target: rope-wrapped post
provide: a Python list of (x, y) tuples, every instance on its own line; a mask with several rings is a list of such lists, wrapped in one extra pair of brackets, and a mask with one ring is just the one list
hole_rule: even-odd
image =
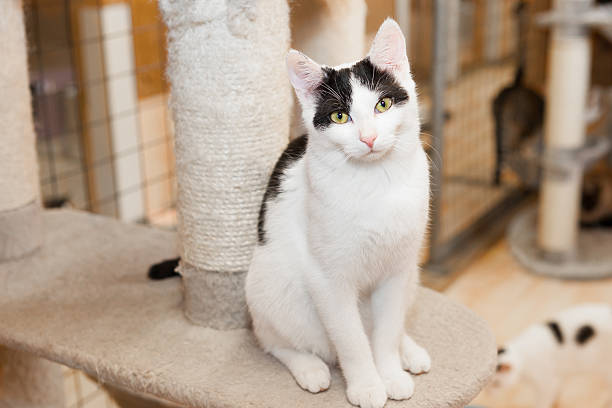
[(39, 203), (39, 188), (34, 136), (28, 80), (26, 42), (21, 0), (9, 0), (3, 2), (0, 17), (0, 53), (2, 60), (0, 67), (0, 226), (0, 261), (22, 257), (36, 250), (41, 244), (41, 211)]
[[(39, 192), (38, 173), (28, 80), (26, 39), (21, 0), (4, 0), (0, 14), (0, 53), (2, 60), (0, 69), (0, 268), (3, 262), (26, 256), (40, 247), (42, 241), (41, 210), (39, 202)], [(0, 407), (37, 408), (41, 407), (60, 408), (64, 407), (63, 392), (63, 378), (58, 365), (36, 357), (30, 354), (0, 347)]]
[(160, 0), (160, 8), (168, 28), (168, 75), (171, 85), (171, 104), (175, 125), (176, 172), (178, 188), (178, 211), (181, 260), (179, 271), (183, 278), (185, 315), (194, 323), (217, 329), (232, 329), (248, 326), (248, 315), (244, 294), (244, 280), (257, 239), (257, 219), (267, 180), (276, 159), (287, 142), (292, 101), (292, 96), (285, 69), (285, 58), (289, 45), (289, 10), (286, 0), (267, 1), (245, 0)]

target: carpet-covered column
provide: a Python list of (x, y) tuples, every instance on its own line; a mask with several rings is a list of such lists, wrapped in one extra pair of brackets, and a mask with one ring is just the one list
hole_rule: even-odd
[(3, 0), (0, 14), (0, 54), (2, 61), (0, 65), (0, 261), (21, 257), (35, 251), (41, 244), (41, 228), (38, 175), (28, 79), (26, 44), (21, 0)]
[(287, 141), (292, 98), (285, 67), (285, 58), (289, 43), (289, 12), (286, 0), (160, 0), (160, 8), (168, 28), (168, 75), (171, 85), (171, 104), (175, 125), (175, 142), (179, 229), (181, 244), (181, 262), (179, 271), (183, 278), (186, 316), (194, 323), (218, 329), (244, 328), (249, 322), (244, 293), (244, 279), (257, 238), (257, 220), (263, 194), (274, 163)]
[[(591, 39), (586, 26), (578, 24), (560, 24), (554, 27), (549, 50), (549, 68), (546, 110), (544, 130), (546, 153), (550, 158), (561, 158), (566, 160), (551, 159), (552, 165), (556, 166), (566, 164), (564, 173), (557, 171), (549, 165), (545, 167), (539, 199), (538, 234), (537, 241), (540, 249), (547, 258), (556, 261), (568, 260), (574, 256), (578, 241), (580, 199), (582, 186), (583, 168), (579, 161), (575, 159), (577, 151), (584, 146), (586, 139), (585, 110), (590, 79), (591, 63)], [(590, 0), (556, 0), (554, 4), (556, 10), (570, 14), (578, 14), (588, 8), (594, 2)]]
[[(0, 264), (25, 256), (35, 251), (41, 244), (42, 239), (38, 173), (28, 80), (26, 41), (21, 0), (3, 0), (0, 15), (0, 55), (2, 59), (0, 66)], [(30, 354), (0, 347), (0, 408), (64, 408), (62, 375), (58, 365), (36, 357)]]

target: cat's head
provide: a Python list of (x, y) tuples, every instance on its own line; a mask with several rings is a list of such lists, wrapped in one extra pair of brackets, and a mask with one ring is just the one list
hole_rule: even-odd
[(519, 356), (512, 347), (500, 347), (498, 350), (498, 360), (495, 373), (490, 384), (491, 388), (504, 388), (512, 386), (518, 382), (520, 376), (521, 364), (521, 360)]
[(322, 66), (295, 50), (290, 51), (287, 58), (289, 77), (302, 107), (303, 118), (310, 135), (309, 142), (323, 147), (341, 152), (350, 159), (364, 161), (376, 161), (394, 149), (408, 149), (417, 145), (420, 129), (415, 87), (406, 53), (405, 39), (398, 24), (390, 18), (380, 26), (367, 57), (358, 62), (334, 67)]

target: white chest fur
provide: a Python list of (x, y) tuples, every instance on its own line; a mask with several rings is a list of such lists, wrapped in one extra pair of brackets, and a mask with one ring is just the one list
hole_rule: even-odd
[(311, 181), (305, 199), (305, 208), (308, 219), (306, 233), (310, 253), (331, 273), (356, 275), (362, 275), (359, 286), (378, 280), (384, 275), (404, 266), (406, 260), (413, 261), (420, 251), (428, 217), (429, 177), (427, 159), (420, 147), (407, 157), (402, 156), (386, 158), (384, 162), (366, 168), (348, 166), (335, 172), (332, 183), (325, 183), (332, 177), (318, 174), (321, 169), (307, 171)]

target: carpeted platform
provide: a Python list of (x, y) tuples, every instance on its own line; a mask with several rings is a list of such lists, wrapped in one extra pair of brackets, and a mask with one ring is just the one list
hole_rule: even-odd
[[(127, 225), (111, 219), (80, 212), (61, 210), (45, 212), (43, 219), (45, 235), (43, 248), (30, 257), (0, 265), (0, 344), (27, 351), (87, 372), (105, 382), (156, 395), (179, 403), (196, 407), (350, 407), (344, 396), (344, 384), (338, 370), (334, 370), (331, 389), (316, 396), (302, 391), (279, 362), (259, 351), (249, 330), (217, 331), (192, 325), (185, 319), (182, 309), (181, 283), (179, 279), (152, 282), (146, 279), (146, 270), (151, 263), (176, 255), (175, 234), (135, 225)], [(387, 403), (388, 407), (462, 407), (472, 399), (486, 382), (495, 365), (495, 343), (491, 333), (483, 321), (464, 308), (431, 291), (424, 289), (419, 292), (417, 311), (410, 321), (415, 337), (432, 353), (433, 365), (431, 373), (416, 378), (416, 393), (410, 401)]]

